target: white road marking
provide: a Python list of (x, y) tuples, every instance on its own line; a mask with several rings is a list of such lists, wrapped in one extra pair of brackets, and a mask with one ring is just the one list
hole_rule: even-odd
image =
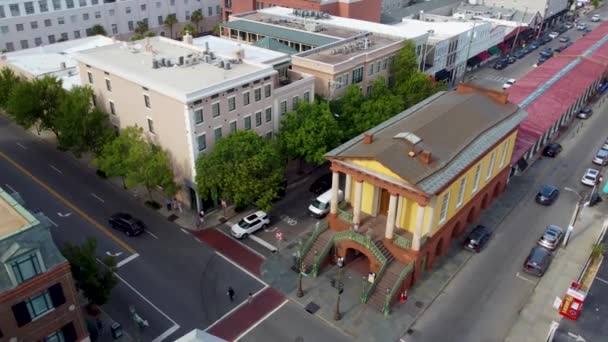
[(268, 286), (268, 284), (244, 268), (221, 253), (217, 251), (214, 252), (229, 262), (242, 271), (246, 273), (250, 276), (255, 279), (259, 282), (267, 286)]
[(168, 337), (180, 328), (180, 326), (176, 324), (154, 339), (152, 342), (160, 342), (167, 338)]
[(194, 238), (197, 242), (202, 244), (202, 241), (198, 238), (196, 237)]
[(608, 281), (601, 278), (597, 276), (596, 275), (595, 279), (600, 281), (606, 284), (608, 284)]
[(249, 235), (248, 237), (253, 241), (257, 242), (259, 244), (274, 253), (277, 252), (277, 247), (258, 237), (253, 235)]
[(147, 230), (144, 230), (144, 232), (148, 234), (149, 235), (150, 235), (156, 239), (159, 239), (156, 235), (152, 233)]
[(186, 230), (184, 228), (180, 228), (180, 230), (184, 233), (188, 235), (190, 235), (190, 233)]
[(120, 252), (114, 253), (114, 254), (109, 251), (106, 251), (106, 255), (113, 257), (118, 257), (124, 253)]
[(18, 192), (14, 190), (9, 184), (5, 184), (6, 188), (7, 188), (13, 192), (13, 193), (17, 193)]
[[(245, 300), (240, 303), (235, 307), (223, 315), (204, 330), (205, 332), (209, 331), (212, 327), (216, 325), (231, 314), (242, 306), (248, 304), (248, 302), (246, 298)], [(264, 287), (252, 295), (252, 298), (256, 296), (270, 286), (266, 284)]]
[(28, 148), (19, 142), (17, 142), (16, 145), (17, 145), (22, 148), (22, 149), (27, 150), (27, 149)]
[[(254, 253), (264, 259), (266, 259), (266, 257), (252, 248), (245, 244), (239, 242), (241, 245), (245, 247), (250, 251)], [(220, 229), (217, 229), (217, 231), (218, 231), (227, 237), (231, 239), (233, 239), (233, 237), (227, 234)]]
[(286, 299), (286, 300), (279, 305), (251, 326), (235, 339), (235, 341), (238, 341), (252, 330), (255, 328), (281, 308), (290, 301)]
[(56, 227), (58, 227), (58, 225), (53, 221), (49, 218), (47, 216), (47, 218), (51, 224), (55, 226)]
[(50, 164), (48, 165), (55, 171), (60, 174), (62, 174), (62, 171), (57, 168), (54, 166)]
[(116, 267), (119, 268), (134, 260), (135, 258), (139, 257), (139, 254), (135, 253), (117, 263)]
[(59, 212), (57, 212), (57, 214), (58, 216), (63, 218), (68, 217), (72, 215), (72, 213), (70, 212), (64, 213), (66, 214)]
[(536, 284), (537, 283), (532, 280), (526, 277), (523, 277), (518, 271), (516, 274), (516, 278), (517, 276), (518, 278), (528, 282), (532, 284)]
[(95, 194), (93, 193), (91, 193), (91, 196), (95, 198), (101, 202), (104, 203), (106, 202), (101, 198)]

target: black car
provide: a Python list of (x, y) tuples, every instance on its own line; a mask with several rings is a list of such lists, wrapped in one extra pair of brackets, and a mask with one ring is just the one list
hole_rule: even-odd
[(520, 59), (524, 57), (526, 53), (524, 49), (520, 49), (522, 50), (519, 50), (513, 53), (513, 57), (517, 58), (515, 59)]
[(544, 247), (536, 246), (531, 249), (530, 253), (526, 259), (523, 266), (523, 271), (530, 274), (540, 277), (543, 275), (548, 268), (551, 262), (552, 257), (552, 253)]
[(527, 46), (532, 50), (536, 50), (541, 45), (537, 42), (535, 41), (531, 43)]
[(559, 195), (559, 189), (554, 186), (545, 184), (541, 188), (537, 194), (535, 198), (536, 202), (543, 205), (550, 205), (556, 200)]
[(553, 49), (549, 47), (545, 47), (540, 53), (540, 56), (543, 56), (548, 58), (553, 56)]
[(557, 32), (561, 33), (560, 34), (564, 33), (568, 31), (568, 28), (565, 26), (560, 26), (557, 30)]
[(311, 185), (309, 189), (310, 192), (317, 195), (321, 194), (325, 192), (331, 188), (332, 180), (332, 173), (328, 173), (321, 176), (314, 181)]
[(516, 62), (517, 58), (516, 57), (512, 55), (508, 55), (507, 58), (508, 64), (512, 64)]
[(549, 57), (541, 56), (540, 56), (538, 60), (537, 65), (541, 65), (542, 64), (549, 59)]
[(543, 44), (543, 45), (552, 41), (552, 38), (548, 35), (546, 35), (542, 37), (541, 40)]
[(556, 53), (560, 53), (566, 48), (560, 45), (559, 47), (555, 48), (554, 52)]
[(555, 157), (562, 151), (562, 147), (560, 144), (556, 143), (549, 143), (543, 150), (542, 154), (545, 156), (550, 157)]
[(120, 213), (113, 214), (108, 221), (110, 226), (114, 229), (121, 231), (128, 236), (134, 236), (142, 234), (146, 228), (143, 222), (127, 213), (119, 212)]
[(497, 70), (501, 70), (508, 66), (508, 60), (506, 59), (500, 59), (494, 64), (493, 68)]
[(467, 237), (464, 242), (464, 249), (477, 253), (479, 253), (485, 246), (489, 240), (492, 233), (489, 228), (481, 225), (477, 225), (471, 232)]

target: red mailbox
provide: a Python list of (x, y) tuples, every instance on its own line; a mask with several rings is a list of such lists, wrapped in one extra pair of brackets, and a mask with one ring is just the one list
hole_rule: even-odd
[(579, 286), (575, 286), (568, 289), (565, 296), (562, 301), (560, 306), (559, 313), (563, 316), (568, 318), (576, 321), (581, 312), (586, 295), (586, 293), (577, 289)]

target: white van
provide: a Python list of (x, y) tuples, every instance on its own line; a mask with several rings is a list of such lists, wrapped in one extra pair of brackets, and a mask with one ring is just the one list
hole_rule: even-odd
[[(325, 216), (329, 213), (330, 209), (331, 194), (332, 190), (331, 189), (316, 197), (311, 203), (308, 208), (309, 212), (313, 217), (317, 218), (321, 218)], [(344, 195), (342, 190), (338, 190), (338, 202), (340, 202), (344, 199)]]

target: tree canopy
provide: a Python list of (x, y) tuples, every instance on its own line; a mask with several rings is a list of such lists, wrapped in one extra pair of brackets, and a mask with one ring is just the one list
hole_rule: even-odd
[(253, 204), (263, 210), (268, 210), (276, 197), (284, 177), (285, 166), (274, 141), (261, 137), (256, 133), (250, 130), (242, 130), (220, 139), (209, 154), (201, 154), (196, 162), (196, 180), (198, 193), (205, 199), (217, 199), (231, 200), (238, 208)]
[(310, 163), (322, 164), (325, 161), (323, 156), (340, 143), (342, 136), (342, 132), (335, 117), (331, 112), (327, 102), (316, 101), (311, 103), (300, 101), (295, 111), (287, 113), (282, 120), (278, 138), (281, 147), (288, 157), (295, 159), (300, 159)]
[(62, 254), (70, 262), (72, 274), (77, 286), (88, 300), (90, 304), (102, 305), (106, 303), (110, 296), (112, 289), (117, 285), (118, 280), (114, 273), (117, 270), (115, 257), (105, 256), (101, 259), (101, 265), (98, 261), (96, 252), (97, 246), (97, 241), (93, 238), (89, 238), (81, 245), (73, 245), (67, 242), (62, 250)]
[(182, 36), (186, 34), (187, 32), (194, 36), (196, 36), (197, 32), (197, 30), (192, 24), (188, 23), (186, 23), (182, 28), (180, 33), (181, 33)]
[(170, 38), (174, 38), (173, 35), (173, 26), (178, 23), (178, 21), (175, 14), (168, 14), (164, 21), (164, 25), (168, 26), (168, 27), (170, 31)]
[(190, 18), (191, 22), (195, 25), (196, 30), (194, 31), (199, 33), (203, 31), (201, 31), (199, 23), (203, 21), (204, 20), (204, 16), (201, 9), (199, 9), (194, 11), (193, 11)]
[(5, 108), (11, 93), (17, 85), (22, 79), (14, 73), (12, 69), (5, 67), (0, 70), (0, 108)]
[(93, 26), (92, 25), (91, 29), (87, 31), (90, 34), (87, 34), (91, 36), (96, 35), (107, 35), (105, 28), (101, 25), (99, 24), (97, 24)]

